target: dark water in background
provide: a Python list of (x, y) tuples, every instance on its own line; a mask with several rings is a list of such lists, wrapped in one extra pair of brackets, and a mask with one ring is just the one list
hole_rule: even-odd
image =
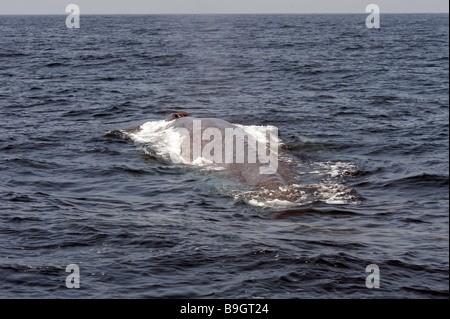
[[(364, 15), (254, 15), (148, 16), (81, 16), (81, 29), (66, 29), (64, 16), (0, 16), (0, 298), (79, 298), (203, 297), (214, 298), (448, 298), (448, 254), (449, 188), (448, 165), (449, 81), (448, 14), (438, 15), (381, 15), (381, 29), (366, 29)], [(199, 117), (215, 117), (246, 125), (277, 125), (288, 152), (304, 167), (337, 166), (344, 168), (314, 177), (353, 190), (356, 199), (341, 204), (325, 203), (319, 189), (317, 199), (295, 208), (255, 207), (223, 190), (216, 176), (148, 157), (139, 145), (107, 136), (105, 132), (165, 118), (171, 111), (186, 111)], [(81, 268), (81, 290), (65, 288), (65, 266), (75, 263)], [(366, 289), (366, 265), (379, 265), (381, 289)], [(305, 184), (314, 178), (304, 169)]]

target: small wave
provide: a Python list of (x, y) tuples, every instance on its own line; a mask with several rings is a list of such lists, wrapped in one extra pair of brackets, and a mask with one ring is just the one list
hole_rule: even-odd
[(9, 200), (9, 201), (14, 202), (32, 202), (36, 201), (35, 199), (30, 197), (31, 196), (25, 195), (18, 195), (10, 199)]
[(448, 189), (449, 183), (449, 177), (444, 175), (428, 174), (424, 173), (422, 174), (408, 177), (394, 180), (387, 183), (382, 186), (385, 188), (398, 187), (415, 188), (413, 189), (428, 187), (434, 188), (439, 187), (447, 187)]
[(9, 58), (14, 57), (21, 57), (28, 56), (28, 54), (26, 54), (18, 52), (14, 52), (12, 53), (0, 53), (0, 57), (5, 57)]
[(113, 81), (118, 79), (115, 77), (102, 77), (97, 79), (99, 81)]
[[(290, 218), (295, 216), (318, 215), (342, 216), (357, 216), (362, 214), (350, 210), (338, 209), (334, 207), (315, 208), (307, 206), (303, 208), (293, 208), (285, 210), (278, 210), (274, 212), (270, 215), (272, 219), (283, 219)], [(354, 229), (350, 229), (347, 231), (357, 231)], [(345, 230), (340, 230), (343, 231)]]
[(37, 217), (21, 217), (15, 216), (5, 222), (7, 223), (11, 222), (12, 223), (18, 223), (35, 222), (42, 222), (43, 220)]
[(53, 62), (55, 63), (50, 63), (45, 66), (49, 67), (56, 67), (63, 66), (63, 64), (58, 62)]
[(151, 56), (150, 59), (159, 59), (176, 58), (180, 58), (184, 56), (182, 53), (178, 53), (174, 54), (170, 54), (160, 55)]
[(138, 176), (142, 175), (146, 175), (153, 174), (149, 171), (144, 169), (139, 168), (135, 168), (124, 165), (119, 165), (121, 166), (113, 166), (103, 170), (99, 172), (99, 174), (107, 176), (109, 176), (113, 173), (121, 173)]

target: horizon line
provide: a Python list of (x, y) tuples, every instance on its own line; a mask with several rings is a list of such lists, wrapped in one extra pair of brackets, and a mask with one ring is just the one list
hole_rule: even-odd
[[(343, 14), (367, 15), (369, 13), (363, 12), (285, 12), (269, 12), (265, 13), (263, 12), (259, 12), (251, 13), (253, 12), (237, 13), (85, 13), (81, 12), (80, 15), (306, 15)], [(67, 13), (0, 13), (0, 16), (10, 16), (14, 15), (27, 16), (59, 15), (66, 16), (69, 14)], [(380, 14), (449, 14), (448, 10), (447, 12), (380, 12)]]

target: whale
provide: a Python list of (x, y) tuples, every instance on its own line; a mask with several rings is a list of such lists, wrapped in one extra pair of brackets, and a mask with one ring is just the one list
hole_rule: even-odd
[[(199, 118), (185, 112), (179, 112), (168, 115), (163, 122), (164, 129), (177, 133), (182, 141), (179, 154), (171, 160), (177, 163), (195, 163), (200, 160), (212, 167), (218, 167), (231, 177), (251, 186), (269, 188), (277, 188), (288, 184), (289, 176), (289, 170), (279, 159), (279, 150), (278, 129), (273, 126), (271, 132), (264, 127), (259, 127), (258, 137), (244, 130), (242, 126), (217, 118)], [(135, 140), (143, 129), (144, 125), (127, 130), (109, 132), (111, 135), (125, 137)]]
[(303, 162), (288, 150), (292, 149), (278, 138), (278, 128), (273, 126), (243, 125), (212, 117), (197, 117), (185, 112), (178, 112), (159, 119), (153, 119), (136, 127), (109, 131), (105, 135), (121, 141), (127, 140), (134, 142), (147, 156), (165, 167), (179, 168), (184, 172), (204, 174), (206, 171), (212, 179), (214, 185), (218, 185), (221, 191), (252, 206), (281, 208), (302, 206), (319, 201), (334, 204), (359, 202), (358, 196), (355, 190), (340, 184), (340, 170), (351, 172), (354, 168), (352, 163), (340, 162)]

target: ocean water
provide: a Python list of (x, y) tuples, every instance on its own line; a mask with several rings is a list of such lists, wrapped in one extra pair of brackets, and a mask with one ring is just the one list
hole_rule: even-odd
[[(64, 16), (0, 16), (0, 298), (428, 298), (449, 298), (449, 14), (399, 15), (381, 14), (381, 29), (366, 29), (364, 15), (178, 15), (82, 16), (80, 29), (66, 29)], [(283, 201), (265, 189), (255, 189), (202, 166), (173, 163), (156, 151), (155, 144), (128, 140), (107, 132), (160, 123), (169, 113), (182, 111), (201, 117), (219, 118), (246, 127), (273, 126), (279, 129), (282, 155), (289, 159), (298, 180), (287, 192), (293, 196)], [(66, 288), (66, 265), (77, 264), (80, 272), (80, 289)], [(378, 265), (380, 288), (368, 289), (366, 266)]]

